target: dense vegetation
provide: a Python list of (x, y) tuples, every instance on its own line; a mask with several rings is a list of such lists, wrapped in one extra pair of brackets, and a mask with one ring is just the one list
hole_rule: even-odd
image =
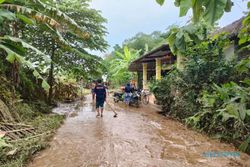
[(229, 141), (243, 141), (248, 138), (250, 125), (249, 120), (250, 116), (249, 109), (250, 100), (249, 95), (250, 91), (249, 86), (249, 58), (241, 60), (239, 63), (238, 60), (226, 61), (226, 55), (220, 54), (217, 44), (219, 39), (204, 42), (188, 49), (188, 55), (184, 70), (183, 71), (175, 70), (170, 72), (169, 75), (160, 82), (152, 83), (151, 88), (159, 102), (163, 105), (163, 111), (167, 114), (171, 115), (198, 129), (205, 131), (210, 134)]
[[(232, 35), (223, 33), (215, 35), (213, 33), (216, 29), (213, 24), (223, 15), (224, 11), (229, 12), (232, 4), (231, 0), (225, 1), (182, 1), (176, 1), (176, 6), (180, 7), (180, 16), (184, 16), (191, 7), (194, 15), (193, 22), (183, 27), (174, 26), (166, 33), (159, 33), (160, 35), (153, 36), (154, 33), (150, 35), (139, 34), (128, 40), (126, 40), (122, 46), (115, 46), (114, 52), (106, 57), (106, 63), (108, 64), (109, 78), (113, 83), (119, 85), (124, 84), (135, 77), (135, 74), (128, 73), (127, 68), (132, 60), (141, 55), (164, 43), (164, 38), (170, 46), (171, 50), (175, 55), (183, 57), (183, 69), (175, 69), (169, 72), (166, 78), (156, 82), (151, 82), (150, 87), (162, 107), (164, 113), (172, 116), (196, 129), (207, 133), (212, 136), (234, 144), (244, 151), (249, 153), (250, 149), (250, 126), (249, 122), (250, 118), (250, 112), (249, 65), (249, 56), (241, 57), (241, 53), (249, 50), (249, 22), (250, 18), (249, 15), (244, 19), (242, 28), (238, 35), (235, 39), (238, 46), (238, 50), (234, 56), (224, 54), (224, 49), (235, 42), (229, 40)], [(137, 56), (131, 56), (131, 50)], [(215, 7), (213, 12), (211, 6)], [(202, 8), (207, 10), (202, 12)], [(164, 1), (157, 1), (161, 3)], [(137, 55), (138, 50), (140, 54)]]
[(135, 81), (138, 76), (134, 73), (132, 73), (128, 71), (128, 67), (132, 61), (133, 61), (146, 53), (151, 50), (156, 48), (160, 46), (166, 42), (166, 33), (163, 33), (159, 31), (154, 32), (150, 34), (140, 33), (137, 34), (133, 37), (129, 39), (126, 39), (121, 46), (117, 45), (114, 46), (113, 51), (111, 54), (106, 55), (104, 62), (107, 69), (107, 73), (108, 79), (112, 84), (114, 86), (120, 86), (128, 83), (130, 80), (135, 79)]
[(63, 120), (63, 116), (51, 114), (52, 105), (56, 105), (56, 100), (62, 100), (76, 98), (79, 92), (78, 88), (80, 80), (85, 83), (91, 78), (101, 76), (104, 68), (102, 64), (102, 59), (87, 52), (87, 50), (95, 50), (104, 51), (108, 45), (104, 38), (107, 29), (102, 25), (107, 21), (97, 11), (89, 8), (89, 0), (65, 0), (59, 1), (45, 0), (1, 0), (0, 3), (0, 158), (0, 164), (4, 166), (22, 166), (32, 154), (41, 149), (46, 145), (48, 138), (55, 129), (59, 127)]
[[(219, 16), (210, 21), (208, 25), (201, 22), (197, 23), (195, 22), (181, 28), (175, 27), (169, 30), (167, 40), (173, 53), (183, 57), (183, 69), (177, 69), (170, 71), (166, 78), (160, 81), (151, 83), (150, 88), (154, 93), (159, 103), (162, 104), (164, 113), (172, 116), (184, 122), (197, 130), (203, 131), (217, 138), (236, 144), (241, 150), (250, 153), (250, 147), (250, 94), (249, 83), (250, 71), (249, 65), (250, 63), (249, 55), (250, 28), (249, 30), (250, 16), (248, 11), (248, 15), (244, 18), (242, 28), (236, 38), (237, 51), (233, 58), (223, 52), (226, 48), (235, 41), (229, 41), (231, 34), (224, 34), (210, 35), (212, 30), (209, 25), (220, 18)], [(205, 13), (210, 11), (203, 11), (205, 15), (195, 13), (195, 6), (192, 6), (194, 13), (194, 21), (196, 21), (196, 17), (201, 17), (207, 19)], [(181, 4), (181, 12), (184, 10), (183, 1), (177, 1)], [(248, 53), (242, 57), (242, 52)], [(209, 3), (217, 3), (214, 0)], [(202, 5), (206, 5), (205, 1)], [(248, 6), (250, 9), (250, 2)]]
[[(0, 165), (5, 166), (22, 166), (32, 154), (45, 147), (50, 136), (60, 125), (63, 120), (63, 116), (56, 115), (51, 113), (52, 107), (58, 101), (77, 97), (79, 92), (79, 83), (86, 82), (94, 78), (100, 78), (105, 73), (113, 85), (117, 86), (126, 83), (130, 80), (137, 77), (135, 73), (130, 73), (127, 68), (131, 62), (147, 52), (165, 43), (166, 39), (173, 53), (183, 57), (183, 69), (175, 69), (169, 72), (168, 76), (160, 81), (153, 82), (150, 86), (158, 101), (163, 107), (164, 112), (186, 123), (192, 127), (226, 141), (235, 143), (243, 151), (249, 152), (250, 138), (250, 104), (249, 73), (250, 61), (249, 56), (239, 57), (235, 55), (235, 59), (228, 59), (227, 55), (223, 54), (223, 50), (231, 43), (227, 34), (211, 35), (215, 24), (225, 12), (229, 12), (233, 3), (229, 0), (175, 0), (176, 6), (180, 8), (180, 16), (185, 16), (190, 8), (193, 13), (193, 22), (183, 27), (172, 27), (167, 33), (155, 32), (151, 34), (138, 33), (135, 37), (125, 40), (122, 46), (116, 45), (113, 52), (105, 57), (105, 62), (99, 57), (89, 54), (88, 50), (104, 51), (108, 45), (104, 38), (107, 29), (102, 25), (107, 21), (97, 11), (89, 8), (89, 0), (0, 0), (0, 145)], [(249, 11), (243, 22), (243, 26), (237, 37), (240, 52), (249, 51), (250, 33), (249, 25), (250, 21)], [(158, 4), (163, 4), (165, 0), (157, 0)]]

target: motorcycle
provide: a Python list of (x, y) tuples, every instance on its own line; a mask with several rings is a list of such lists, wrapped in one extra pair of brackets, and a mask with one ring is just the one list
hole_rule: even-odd
[(136, 92), (138, 92), (140, 99), (141, 102), (142, 100), (142, 103), (146, 105), (149, 104), (149, 98), (150, 92), (145, 90), (140, 89)]
[(136, 91), (134, 92), (133, 92), (130, 98), (129, 105), (132, 106), (133, 105), (138, 108), (140, 104), (140, 96), (138, 92)]
[(124, 101), (124, 94), (122, 93), (115, 92), (113, 96), (114, 96), (114, 102), (117, 103), (120, 101)]
[[(133, 91), (135, 92), (131, 93), (129, 102), (129, 106), (134, 106), (139, 107), (140, 101), (140, 95), (137, 91)], [(120, 93), (116, 92), (114, 94), (114, 102), (117, 103), (120, 101), (124, 102), (124, 93)]]

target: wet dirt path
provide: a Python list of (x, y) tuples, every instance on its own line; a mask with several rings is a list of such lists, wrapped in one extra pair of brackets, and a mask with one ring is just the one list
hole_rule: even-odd
[(202, 153), (205, 152), (217, 151), (221, 152), (236, 151), (233, 146), (221, 143), (216, 140), (210, 139), (204, 135), (188, 129), (180, 123), (157, 114), (155, 110), (149, 106), (143, 106), (141, 109), (127, 108), (120, 104), (115, 106), (116, 111), (118, 111), (118, 118), (113, 118), (113, 114), (107, 106), (103, 118), (96, 118), (93, 106), (89, 96), (86, 101), (78, 104), (63, 104), (53, 112), (66, 113), (68, 117), (51, 142), (51, 147), (36, 155), (35, 159), (27, 166), (32, 167), (115, 167), (174, 167), (195, 166), (199, 167), (214, 166), (218, 167), (231, 166), (250, 166), (250, 156), (241, 153), (240, 157), (236, 158), (212, 158), (204, 157)]

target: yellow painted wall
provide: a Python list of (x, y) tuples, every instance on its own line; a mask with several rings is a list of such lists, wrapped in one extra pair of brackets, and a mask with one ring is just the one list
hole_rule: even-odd
[(147, 89), (147, 63), (143, 63), (143, 89)]
[(161, 80), (161, 59), (156, 59), (156, 80)]

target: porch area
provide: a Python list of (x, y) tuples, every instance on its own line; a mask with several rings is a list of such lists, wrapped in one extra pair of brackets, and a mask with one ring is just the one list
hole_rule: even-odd
[(137, 87), (143, 89), (148, 89), (148, 82), (152, 80), (161, 80), (162, 77), (166, 76), (168, 72), (172, 69), (176, 61), (176, 57), (172, 54), (168, 45), (166, 44), (165, 44), (149, 52), (132, 62), (129, 67), (129, 71), (133, 72), (137, 72), (138, 76), (137, 81)]

